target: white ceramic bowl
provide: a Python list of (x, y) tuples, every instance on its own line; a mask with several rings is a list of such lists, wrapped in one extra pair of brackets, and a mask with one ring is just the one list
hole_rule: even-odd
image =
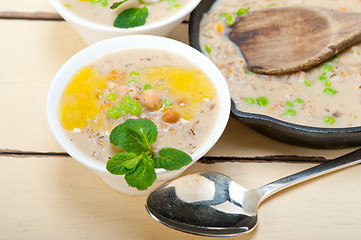
[(73, 13), (67, 8), (64, 5), (60, 0), (48, 0), (51, 5), (82, 37), (88, 44), (92, 44), (99, 41), (107, 39), (112, 37), (128, 35), (148, 35), (169, 36), (175, 29), (199, 3), (201, 0), (193, 0), (188, 4), (184, 6), (171, 17), (151, 24), (147, 24), (138, 27), (126, 29), (122, 29), (111, 26), (107, 26), (95, 23), (80, 17)]
[[(121, 192), (131, 194), (144, 194), (165, 181), (176, 177), (187, 168), (209, 151), (218, 140), (223, 132), (229, 119), (230, 109), (230, 93), (226, 82), (223, 76), (216, 66), (205, 56), (198, 51), (186, 44), (164, 37), (145, 35), (135, 35), (131, 36), (124, 36), (105, 40), (89, 46), (76, 54), (67, 61), (60, 69), (55, 76), (49, 88), (47, 98), (47, 116), (50, 127), (55, 137), (64, 150), (75, 159), (93, 171), (106, 183), (113, 188)], [(83, 67), (91, 63), (103, 55), (122, 50), (140, 48), (165, 50), (182, 56), (192, 62), (194, 66), (202, 69), (207, 76), (214, 85), (216, 89), (219, 100), (220, 108), (214, 127), (210, 131), (210, 136), (198, 149), (195, 153), (191, 155), (193, 160), (191, 164), (177, 171), (167, 171), (163, 169), (156, 169), (157, 179), (155, 183), (146, 191), (138, 191), (137, 189), (129, 187), (124, 178), (124, 176), (114, 175), (108, 172), (106, 168), (106, 164), (98, 161), (82, 153), (70, 140), (66, 135), (64, 130), (58, 118), (58, 106), (63, 92), (68, 83), (75, 73)]]

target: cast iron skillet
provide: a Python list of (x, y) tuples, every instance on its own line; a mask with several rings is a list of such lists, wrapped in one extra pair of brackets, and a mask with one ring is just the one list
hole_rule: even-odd
[[(231, 114), (232, 116), (259, 132), (274, 139), (287, 143), (305, 147), (331, 149), (332, 148), (341, 148), (357, 146), (361, 145), (361, 127), (339, 128), (325, 128), (311, 127), (294, 124), (263, 115), (244, 112), (237, 110), (233, 101), (232, 100)], [(195, 10), (191, 13), (189, 31), (189, 37), (190, 45), (200, 51), (201, 49), (199, 42), (199, 29), (200, 23), (203, 13), (207, 12), (216, 0), (202, 0)]]

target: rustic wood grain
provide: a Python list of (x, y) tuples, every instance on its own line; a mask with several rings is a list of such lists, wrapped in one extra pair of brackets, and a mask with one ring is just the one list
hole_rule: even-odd
[(64, 20), (60, 15), (56, 13), (42, 12), (36, 12), (32, 13), (26, 12), (21, 12), (3, 11), (5, 12), (0, 12), (0, 19), (16, 19), (35, 20), (49, 20), (60, 21), (64, 21)]
[(234, 25), (229, 37), (234, 42), (239, 46), (247, 62), (247, 66), (251, 71), (262, 74), (283, 74), (307, 69), (324, 61), (337, 53), (361, 40), (361, 13), (348, 12), (314, 7), (298, 7), (286, 7), (268, 8), (242, 15)]
[[(144, 207), (146, 196), (131, 196), (119, 193), (105, 185), (96, 175), (73, 159), (58, 145), (51, 133), (46, 120), (45, 105), (47, 90), (52, 78), (61, 65), (75, 53), (87, 45), (67, 22), (58, 20), (56, 15), (43, 15), (34, 17), (38, 11), (51, 13), (51, 9), (46, 0), (32, 1), (20, 0), (18, 1), (0, 1), (0, 11), (13, 12), (11, 17), (0, 19), (0, 32), (3, 33), (0, 46), (0, 133), (0, 240), (34, 240), (45, 239), (58, 240), (101, 239), (114, 240), (125, 239), (130, 240), (147, 239), (198, 240), (206, 238), (182, 233), (168, 228), (154, 221), (147, 213)], [(360, 238), (361, 209), (358, 205), (361, 201), (361, 166), (355, 166), (291, 188), (276, 194), (262, 204), (260, 210), (260, 220), (258, 228), (248, 235), (228, 239), (257, 240), (289, 240), (318, 239), (337, 240), (342, 239), (355, 240)], [(280, 143), (263, 136), (235, 120), (231, 119), (221, 139), (207, 155), (188, 169), (184, 174), (202, 171), (217, 171), (228, 175), (247, 188), (254, 188), (348, 152), (354, 149), (326, 150), (301, 148)], [(188, 44), (188, 25), (182, 23), (170, 37)], [(32, 15), (25, 18), (13, 13), (21, 10)], [(216, 240), (225, 238), (211, 238)]]
[[(170, 229), (153, 220), (147, 213), (144, 207), (146, 196), (130, 196), (119, 193), (111, 189), (100, 180), (96, 175), (72, 159), (55, 157), (41, 158), (43, 157), (17, 158), (0, 156), (0, 239), (8, 240), (37, 240), (42, 239), (61, 240), (98, 239), (117, 240), (121, 239), (134, 240), (146, 239), (198, 240), (206, 238), (187, 234)], [(287, 189), (273, 196), (262, 203), (259, 213), (260, 218), (258, 227), (255, 231), (242, 237), (234, 237), (228, 239), (257, 240), (290, 240), (317, 239), (338, 240), (342, 239), (355, 240), (359, 239), (361, 232), (359, 225), (361, 221), (361, 209), (358, 205), (361, 201), (361, 195), (356, 190), (360, 189), (361, 185), (360, 165)], [(201, 164), (195, 163), (185, 174), (201, 171), (217, 171), (227, 174), (247, 188), (257, 187), (284, 176), (304, 169), (313, 166), (312, 164), (264, 163), (231, 163)], [(225, 238), (211, 238), (215, 240), (220, 240)]]

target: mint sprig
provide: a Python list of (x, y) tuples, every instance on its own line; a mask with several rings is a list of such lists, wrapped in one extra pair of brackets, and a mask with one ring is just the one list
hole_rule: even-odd
[(125, 175), (125, 179), (129, 186), (137, 188), (139, 190), (145, 190), (152, 185), (156, 178), (155, 168), (163, 168), (167, 170), (177, 170), (191, 163), (192, 159), (187, 153), (173, 148), (164, 148), (160, 150), (158, 156), (155, 155), (152, 149), (151, 145), (156, 142), (158, 133), (156, 125), (151, 120), (139, 118), (141, 119), (128, 119), (123, 123), (113, 129), (110, 135), (110, 142), (114, 145), (119, 147), (125, 151), (120, 153), (116, 154), (108, 160), (106, 168), (111, 173), (117, 175)]
[[(146, 23), (146, 20), (148, 16), (148, 8), (145, 6), (141, 8), (130, 8), (126, 9), (120, 13), (118, 15), (115, 20), (113, 24), (114, 27), (121, 28), (131, 28), (135, 27), (142, 26)], [(162, 1), (164, 0), (138, 0), (138, 1), (141, 5), (145, 5), (157, 3)], [(118, 2), (114, 2), (109, 8), (113, 10), (116, 9), (120, 6), (128, 1), (129, 0), (123, 0)], [(180, 4), (176, 1), (178, 0), (167, 0), (171, 6), (171, 8), (176, 8), (180, 7)]]

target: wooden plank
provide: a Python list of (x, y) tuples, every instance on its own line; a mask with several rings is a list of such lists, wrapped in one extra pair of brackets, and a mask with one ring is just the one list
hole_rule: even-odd
[[(49, 239), (115, 239), (172, 239), (176, 240), (186, 239), (190, 240), (202, 238), (170, 229), (154, 221), (146, 212), (144, 205), (146, 196), (130, 196), (119, 193), (105, 185), (100, 179), (87, 169), (70, 158), (54, 157), (14, 158), (0, 156), (0, 238), (16, 240)], [(359, 225), (361, 221), (361, 209), (358, 204), (361, 200), (361, 194), (358, 190), (361, 186), (361, 164), (302, 184), (283, 191), (268, 199), (260, 206), (260, 214), (259, 225), (255, 231), (241, 238), (246, 240), (283, 239), (349, 239), (353, 240), (359, 239), (361, 232)], [(292, 173), (309, 167), (314, 164), (258, 163), (237, 163), (205, 164), (196, 163), (186, 173), (202, 171), (217, 171), (227, 174), (247, 188), (253, 188)]]
[(1, 32), (8, 33), (3, 35), (0, 50), (2, 53), (2, 58), (0, 58), (1, 69), (0, 76), (0, 94), (1, 96), (0, 107), (4, 111), (0, 120), (0, 129), (3, 135), (0, 141), (0, 149), (13, 149), (35, 151), (61, 151), (61, 149), (55, 141), (48, 127), (45, 111), (46, 97), (48, 87), (53, 77), (60, 66), (75, 53), (86, 46), (85, 42), (78, 35), (66, 22), (28, 21), (0, 20), (0, 26)]
[(25, 12), (48, 12), (55, 13), (55, 11), (52, 7), (47, 0), (40, 0), (32, 1), (26, 0), (10, 1), (6, 0), (4, 1), (0, 1), (0, 11)]

